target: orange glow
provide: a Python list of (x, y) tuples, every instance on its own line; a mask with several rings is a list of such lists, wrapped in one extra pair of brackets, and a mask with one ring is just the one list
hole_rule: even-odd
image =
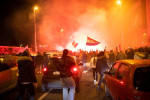
[(38, 7), (36, 6), (35, 5), (34, 10), (38, 10)]
[(63, 29), (61, 29), (61, 32), (63, 32)]
[[(146, 40), (147, 34), (144, 38), (143, 36), (143, 28), (144, 24), (143, 15), (141, 11), (142, 6), (138, 3), (133, 4), (132, 6), (125, 4), (120, 0), (117, 0), (117, 2), (113, 2), (115, 5), (107, 7), (108, 6), (102, 7), (98, 4), (104, 5), (102, 3), (106, 6), (106, 2), (101, 2), (104, 0), (80, 0), (82, 1), (76, 0), (69, 0), (69, 2), (65, 0), (60, 0), (60, 2), (58, 2), (54, 0), (54, 2), (51, 2), (47, 1), (46, 5), (43, 6), (42, 9), (40, 23), (38, 25), (38, 37), (38, 44), (48, 45), (49, 46), (45, 48), (51, 50), (62, 50), (65, 48), (69, 49), (73, 51), (79, 51), (79, 49), (89, 51), (104, 50), (106, 45), (106, 49), (109, 50), (111, 49), (114, 50), (120, 45), (121, 49), (124, 50), (128, 48), (129, 47), (137, 48), (138, 47), (146, 44)], [(86, 46), (87, 36), (88, 36), (100, 42), (102, 42), (101, 43), (95, 46)], [(73, 41), (77, 42), (78, 46), (75, 48), (72, 44)], [(118, 7), (119, 5), (121, 6), (122, 3), (125, 7)], [(115, 4), (117, 3), (118, 5)]]
[(145, 36), (148, 34), (144, 33), (142, 34)]
[(117, 2), (117, 4), (121, 5), (121, 1), (119, 0)]

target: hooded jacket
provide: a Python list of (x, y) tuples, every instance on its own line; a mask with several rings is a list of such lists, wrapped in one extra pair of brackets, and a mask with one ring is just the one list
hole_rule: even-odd
[(19, 72), (18, 83), (31, 82), (37, 83), (37, 80), (35, 74), (35, 68), (34, 63), (31, 57), (23, 56), (22, 57), (18, 57), (17, 61), (18, 65)]

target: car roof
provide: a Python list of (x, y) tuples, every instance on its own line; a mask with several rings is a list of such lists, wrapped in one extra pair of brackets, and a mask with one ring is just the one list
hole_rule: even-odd
[(59, 57), (49, 57), (49, 59), (60, 59), (62, 57), (57, 56)]
[(127, 63), (125, 64), (136, 65), (150, 65), (150, 59), (128, 59), (126, 60), (120, 60), (115, 62)]

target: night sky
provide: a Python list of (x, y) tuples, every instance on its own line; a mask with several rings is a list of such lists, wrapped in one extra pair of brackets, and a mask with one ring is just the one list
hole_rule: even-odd
[[(18, 45), (23, 44), (24, 46), (28, 44), (31, 44), (33, 40), (30, 38), (33, 37), (33, 28), (34, 28), (33, 24), (33, 20), (29, 18), (29, 14), (33, 12), (33, 7), (36, 3), (36, 0), (1, 0), (0, 3), (0, 45), (9, 46), (20, 46)], [(22, 26), (22, 28), (18, 28), (18, 26)], [(30, 34), (28, 35), (22, 35), (24, 34)], [(27, 31), (22, 31), (24, 30), (29, 30)]]

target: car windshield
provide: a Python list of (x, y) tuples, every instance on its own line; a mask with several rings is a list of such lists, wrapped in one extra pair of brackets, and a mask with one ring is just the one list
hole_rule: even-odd
[(146, 91), (150, 92), (150, 65), (149, 67), (145, 67), (137, 68), (135, 71), (134, 75), (134, 79), (133, 83), (135, 88), (138, 90), (142, 91)]
[(51, 70), (57, 70), (58, 63), (59, 59), (57, 58), (50, 58), (47, 64), (48, 69)]

